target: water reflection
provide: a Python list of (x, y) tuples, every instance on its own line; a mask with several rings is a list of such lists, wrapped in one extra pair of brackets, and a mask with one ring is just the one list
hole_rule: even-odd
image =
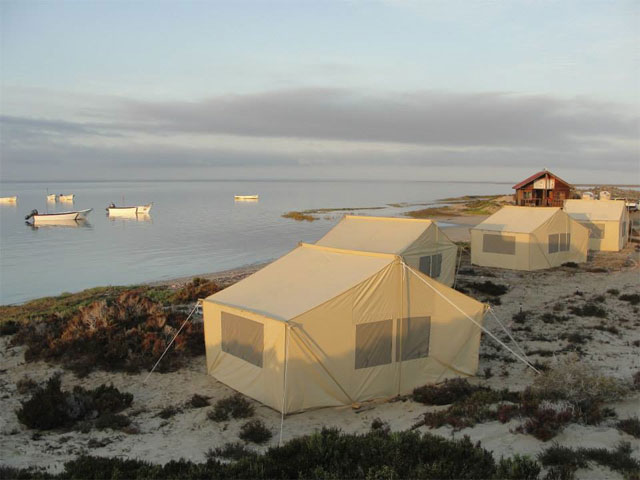
[(116, 214), (112, 212), (107, 214), (107, 218), (112, 222), (116, 222), (118, 220), (126, 221), (149, 222), (153, 221), (150, 214), (130, 212), (120, 212)]
[(33, 230), (37, 230), (43, 228), (54, 228), (58, 227), (65, 228), (94, 228), (87, 220), (83, 219), (79, 219), (77, 220), (61, 220), (51, 221), (44, 223), (33, 224), (29, 222), (24, 222)]

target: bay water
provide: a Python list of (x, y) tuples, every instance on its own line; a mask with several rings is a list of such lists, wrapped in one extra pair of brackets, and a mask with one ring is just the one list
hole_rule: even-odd
[[(17, 205), (0, 205), (0, 304), (13, 304), (39, 297), (77, 291), (95, 286), (135, 284), (219, 271), (273, 260), (292, 249), (300, 242), (314, 242), (335, 225), (345, 211), (323, 213), (317, 222), (301, 222), (281, 217), (287, 211), (326, 208), (353, 208), (355, 213), (383, 216), (395, 216), (445, 197), (511, 193), (510, 185), (504, 184), (459, 182), (349, 181), (221, 180), (217, 181), (124, 181), (102, 182), (22, 182), (0, 183), (0, 196), (18, 195)], [(93, 208), (86, 223), (77, 225), (30, 227), (23, 218), (34, 208), (42, 213)], [(104, 209), (112, 202), (121, 205), (138, 205), (154, 202), (149, 217), (125, 218), (109, 218)], [(74, 203), (46, 203), (46, 193), (76, 194)], [(260, 195), (258, 202), (235, 202), (234, 195)]]

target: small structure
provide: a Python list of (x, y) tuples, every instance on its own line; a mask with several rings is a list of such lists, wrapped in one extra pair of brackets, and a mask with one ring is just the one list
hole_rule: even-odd
[(487, 306), (430, 278), (406, 265), (398, 255), (352, 251), (306, 244), (302, 244), (294, 250), (247, 278), (205, 299), (203, 307), (207, 370), (209, 374), (234, 389), (286, 414), (317, 407), (351, 405), (358, 402), (410, 393), (415, 387), (453, 377), (475, 375), (478, 365), (480, 335)]
[(624, 200), (588, 200), (584, 199), (578, 200), (567, 200), (563, 210), (574, 219), (589, 229), (589, 250), (619, 251), (626, 245), (629, 235), (629, 213)]
[(315, 244), (343, 249), (393, 254), (400, 255), (408, 265), (448, 286), (453, 285), (455, 274), (457, 247), (442, 231), (434, 221), (426, 219), (414, 219), (345, 215), (340, 222)]
[(471, 262), (476, 265), (528, 271), (555, 267), (569, 261), (578, 263), (586, 262), (588, 242), (588, 230), (573, 219), (559, 208), (545, 208), (506, 206), (479, 224), (471, 230)]
[(545, 169), (535, 174), (512, 187), (516, 190), (515, 197), (515, 205), (520, 206), (547, 207), (562, 207), (565, 199), (570, 198), (570, 193), (573, 187), (568, 183), (552, 173)]

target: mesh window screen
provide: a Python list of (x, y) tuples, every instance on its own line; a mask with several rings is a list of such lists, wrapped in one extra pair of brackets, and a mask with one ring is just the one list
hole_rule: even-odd
[(264, 328), (263, 324), (235, 315), (226, 312), (222, 312), (221, 317), (221, 347), (223, 351), (242, 359), (256, 366), (263, 367), (264, 333)]
[(581, 222), (583, 226), (589, 229), (589, 238), (600, 239), (604, 238), (604, 231), (605, 227), (604, 224), (598, 224), (590, 222)]
[(555, 253), (559, 251), (559, 234), (552, 234), (548, 236), (548, 253)]
[(430, 317), (415, 317), (402, 319), (400, 323), (399, 336), (400, 336), (396, 351), (397, 353), (396, 357), (398, 361), (403, 361), (427, 357), (429, 353), (430, 323)]
[(559, 251), (568, 251), (570, 250), (571, 238), (571, 234), (569, 233), (565, 233), (560, 235)]
[(511, 235), (491, 234), (483, 234), (483, 252), (515, 255), (515, 236)]
[(356, 325), (356, 334), (355, 367), (357, 369), (366, 368), (391, 363), (392, 343), (392, 332), (393, 324), (392, 320), (381, 321)]
[(433, 278), (439, 277), (441, 273), (442, 259), (442, 254), (435, 254), (433, 255), (420, 257), (419, 270), (423, 273)]

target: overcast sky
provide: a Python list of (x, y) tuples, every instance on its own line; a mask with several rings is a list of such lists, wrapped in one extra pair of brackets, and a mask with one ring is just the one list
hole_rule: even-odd
[(640, 1), (367, 1), (89, 1), (1, 1), (0, 6), (0, 176), (1, 180), (269, 178), (476, 180), (517, 181), (545, 167), (572, 182), (640, 183)]

